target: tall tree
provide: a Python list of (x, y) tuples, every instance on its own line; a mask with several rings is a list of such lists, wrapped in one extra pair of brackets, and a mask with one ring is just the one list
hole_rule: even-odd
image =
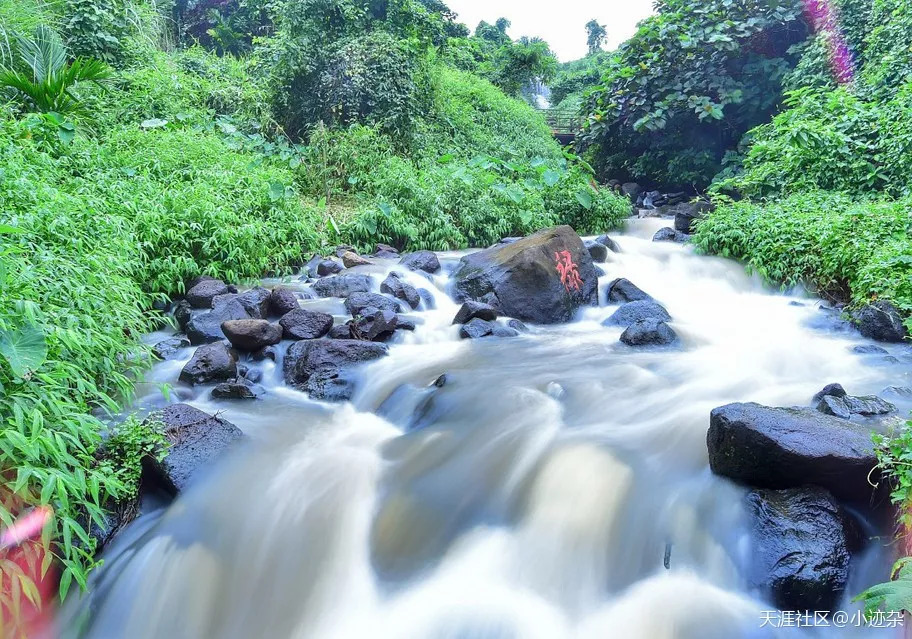
[(607, 37), (607, 33), (605, 25), (599, 24), (596, 19), (591, 19), (585, 26), (587, 33), (587, 42), (589, 54), (593, 54), (600, 51)]

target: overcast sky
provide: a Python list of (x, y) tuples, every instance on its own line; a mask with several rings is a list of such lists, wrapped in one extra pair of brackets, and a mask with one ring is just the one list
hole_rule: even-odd
[(458, 20), (465, 23), (473, 30), (482, 19), (492, 23), (499, 17), (505, 17), (513, 23), (508, 33), (514, 39), (524, 36), (537, 36), (546, 40), (561, 61), (575, 60), (587, 53), (585, 23), (594, 18), (606, 26), (608, 37), (608, 48), (612, 49), (635, 33), (636, 23), (652, 13), (652, 0), (445, 0), (447, 5), (459, 14)]

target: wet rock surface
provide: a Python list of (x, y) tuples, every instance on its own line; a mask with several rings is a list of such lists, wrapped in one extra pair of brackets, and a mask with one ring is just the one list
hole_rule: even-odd
[(279, 322), (283, 330), (285, 339), (300, 340), (307, 340), (320, 338), (327, 334), (333, 326), (334, 320), (333, 316), (327, 313), (300, 308), (283, 316)]
[(879, 300), (853, 313), (853, 319), (862, 335), (870, 339), (885, 342), (902, 342), (908, 337), (908, 333), (903, 323), (902, 315), (896, 307), (888, 301)]
[(321, 279), (313, 283), (312, 287), (315, 293), (321, 297), (336, 297), (345, 298), (360, 292), (368, 292), (371, 290), (372, 280), (370, 276), (362, 274), (345, 274)]
[(221, 342), (217, 342), (201, 346), (196, 350), (189, 362), (185, 365), (180, 374), (180, 381), (193, 385), (205, 384), (218, 381), (226, 380), (236, 377), (237, 373), (236, 356), (227, 345)]
[(673, 344), (677, 339), (677, 335), (666, 322), (655, 318), (639, 320), (630, 324), (620, 336), (620, 341), (629, 346), (661, 346)]
[(189, 339), (182, 336), (177, 336), (159, 342), (153, 346), (153, 352), (156, 357), (162, 360), (166, 360), (171, 359), (178, 355), (181, 349), (191, 346)]
[(420, 294), (416, 288), (402, 279), (401, 275), (395, 272), (391, 272), (382, 282), (380, 288), (381, 293), (391, 295), (407, 303), (413, 309), (417, 309), (421, 302)]
[(607, 290), (607, 298), (609, 303), (625, 303), (643, 300), (650, 300), (654, 299), (626, 278), (618, 278), (609, 283)]
[(388, 354), (388, 350), (385, 345), (373, 342), (353, 340), (334, 339), (324, 340), (299, 341), (290, 347), (283, 361), (283, 373), (286, 383), (298, 389), (309, 393), (313, 398), (334, 401), (343, 401), (351, 398), (355, 390), (353, 378), (348, 374), (353, 366), (380, 358)]
[(187, 291), (185, 298), (192, 308), (207, 308), (211, 307), (213, 299), (217, 296), (231, 293), (228, 287), (223, 281), (215, 279), (206, 279), (199, 282)]
[(421, 271), (431, 274), (435, 273), (440, 270), (441, 266), (437, 254), (431, 251), (423, 250), (403, 255), (399, 263), (410, 270)]
[(607, 319), (602, 324), (606, 326), (621, 326), (628, 327), (637, 322), (645, 320), (656, 320), (660, 322), (666, 322), (671, 321), (671, 317), (667, 311), (663, 306), (652, 300), (636, 300), (636, 301), (625, 303)]
[(187, 335), (193, 345), (218, 341), (226, 338), (221, 328), (224, 322), (232, 320), (252, 319), (251, 315), (238, 299), (228, 299), (220, 303), (210, 311), (194, 315), (189, 321), (186, 328)]
[(257, 351), (267, 346), (278, 344), (282, 340), (283, 330), (281, 326), (262, 319), (249, 319), (245, 320), (230, 320), (223, 323), (221, 329), (234, 348), (249, 352)]

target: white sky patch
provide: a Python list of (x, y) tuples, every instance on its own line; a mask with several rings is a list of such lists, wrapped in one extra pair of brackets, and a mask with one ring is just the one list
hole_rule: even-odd
[(639, 21), (653, 13), (651, 0), (518, 0), (445, 0), (446, 4), (458, 14), (458, 21), (463, 22), (473, 30), (482, 19), (492, 24), (500, 17), (505, 17), (513, 24), (507, 33), (515, 39), (523, 36), (540, 37), (547, 41), (560, 60), (564, 62), (581, 58), (587, 53), (585, 23), (594, 18), (606, 26), (608, 38), (606, 49), (613, 49), (633, 34)]

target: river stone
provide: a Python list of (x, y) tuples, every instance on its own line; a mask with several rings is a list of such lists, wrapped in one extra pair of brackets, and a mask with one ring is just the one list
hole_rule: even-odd
[(475, 318), (488, 321), (494, 321), (498, 316), (497, 311), (490, 305), (470, 300), (462, 305), (453, 320), (452, 324), (465, 324)]
[(607, 298), (609, 303), (625, 303), (642, 300), (652, 300), (653, 298), (636, 286), (626, 278), (618, 278), (609, 283), (607, 290)]
[(343, 265), (331, 259), (322, 259), (317, 265), (315, 270), (318, 277), (330, 276), (339, 273), (344, 269)]
[(298, 299), (292, 290), (285, 288), (274, 288), (269, 296), (269, 314), (277, 317), (281, 317), (290, 312), (299, 308)]
[(375, 246), (375, 255), (382, 253), (394, 254), (398, 256), (399, 250), (392, 246), (387, 244), (381, 243), (377, 243)]
[(310, 340), (322, 337), (330, 331), (334, 322), (333, 316), (326, 313), (299, 308), (284, 315), (279, 321), (284, 333), (284, 338), (295, 340)]
[(696, 220), (702, 219), (705, 215), (713, 207), (707, 202), (699, 201), (697, 202), (676, 204), (673, 210), (675, 215), (674, 224), (674, 229), (682, 233), (692, 234), (694, 229), (693, 225)]
[(643, 346), (666, 345), (673, 343), (677, 340), (677, 335), (665, 322), (654, 318), (636, 321), (627, 327), (620, 337), (620, 341), (629, 346)]
[(397, 315), (397, 328), (401, 330), (415, 331), (417, 327), (415, 320), (404, 315)]
[(524, 323), (519, 320), (515, 319), (511, 319), (507, 321), (507, 326), (513, 329), (519, 333), (525, 333), (529, 331), (528, 327)]
[(621, 305), (609, 318), (603, 322), (603, 326), (621, 326), (628, 327), (633, 324), (640, 321), (650, 319), (654, 319), (660, 322), (664, 322), (671, 321), (671, 317), (665, 308), (653, 300), (638, 300)]
[(869, 473), (877, 464), (869, 428), (807, 408), (784, 408), (768, 407), (753, 403), (735, 403), (713, 409), (707, 439), (710, 467), (714, 473), (753, 487), (780, 489), (791, 488), (812, 484), (827, 488), (838, 497), (851, 500), (867, 500), (871, 495), (872, 489), (868, 482)]
[(370, 341), (379, 342), (384, 342), (389, 340), (394, 335), (399, 323), (397, 314), (391, 310), (368, 309), (354, 322), (354, 333), (357, 338)]
[(505, 338), (506, 337), (515, 337), (520, 334), (518, 330), (509, 326), (496, 323), (495, 322), (492, 331), (492, 336), (497, 337)]
[(234, 347), (242, 351), (251, 352), (257, 351), (267, 346), (278, 344), (282, 340), (283, 332), (282, 327), (263, 319), (247, 319), (245, 320), (229, 320), (223, 323), (221, 327), (224, 334)]
[(256, 399), (264, 394), (264, 389), (256, 385), (247, 384), (239, 382), (226, 382), (216, 385), (211, 392), (212, 397), (218, 399)]
[(879, 346), (873, 345), (857, 345), (853, 347), (852, 352), (857, 354), (868, 355), (878, 354), (885, 355), (889, 354), (885, 348)]
[(852, 414), (846, 405), (843, 398), (831, 395), (824, 395), (817, 404), (817, 410), (822, 413), (845, 419), (850, 419)]
[(182, 336), (177, 336), (161, 341), (154, 345), (152, 349), (155, 356), (162, 360), (174, 359), (181, 349), (191, 346), (189, 339)]
[(902, 342), (908, 337), (908, 333), (903, 323), (903, 317), (897, 308), (890, 302), (883, 300), (879, 300), (853, 313), (853, 319), (862, 335), (870, 339), (885, 342)]
[(321, 297), (336, 297), (345, 298), (355, 293), (371, 291), (372, 278), (364, 274), (346, 274), (336, 276), (323, 278), (313, 283), (311, 288)]
[(602, 263), (607, 261), (608, 257), (608, 247), (603, 244), (588, 239), (584, 244), (594, 262)]
[(879, 397), (871, 395), (872, 396), (846, 396), (843, 400), (850, 413), (865, 416), (887, 415), (896, 411), (896, 406)]
[(417, 289), (410, 284), (402, 280), (400, 275), (395, 272), (391, 272), (383, 281), (380, 287), (380, 291), (393, 296), (407, 303), (413, 309), (417, 309), (421, 301), (421, 297)]
[(425, 310), (432, 310), (436, 308), (435, 298), (432, 293), (428, 290), (424, 288), (419, 288), (418, 292), (422, 302)]
[(333, 339), (324, 340), (299, 341), (290, 347), (283, 361), (283, 372), (286, 383), (309, 394), (314, 398), (332, 401), (344, 401), (351, 398), (354, 392), (354, 381), (350, 367), (379, 358), (389, 354), (386, 345), (373, 342), (355, 340)]
[(210, 467), (231, 446), (245, 437), (240, 429), (225, 420), (212, 416), (186, 404), (174, 404), (149, 416), (145, 423), (161, 426), (171, 443), (164, 461), (159, 462), (150, 456), (143, 460), (143, 484), (160, 485), (173, 495), (185, 490), (197, 474)]
[(192, 385), (198, 385), (235, 378), (237, 374), (236, 357), (224, 342), (217, 342), (200, 346), (195, 352), (189, 362), (185, 365), (180, 374), (179, 381)]
[(187, 324), (186, 333), (193, 345), (218, 341), (225, 338), (221, 328), (223, 323), (230, 320), (252, 319), (249, 313), (237, 299), (230, 299), (219, 304), (210, 311), (193, 316)]
[(620, 188), (621, 194), (631, 199), (632, 202), (636, 202), (639, 196), (643, 191), (642, 187), (637, 182), (628, 182), (622, 184)]
[(364, 310), (370, 308), (395, 312), (399, 311), (399, 304), (394, 300), (381, 294), (371, 293), (355, 293), (345, 300), (345, 306), (348, 311), (353, 317), (362, 314)]
[(817, 404), (823, 398), (827, 396), (832, 396), (836, 398), (846, 397), (847, 393), (841, 384), (837, 383), (828, 384), (814, 395), (812, 399), (812, 404)]
[(270, 291), (262, 287), (256, 287), (241, 293), (232, 293), (216, 296), (212, 301), (212, 308), (216, 308), (234, 299), (241, 303), (252, 319), (265, 319), (268, 315)]
[(433, 251), (423, 250), (404, 255), (400, 260), (400, 264), (412, 270), (421, 271), (428, 273), (436, 273), (441, 267), (438, 257)]
[(510, 244), (494, 247), (464, 256), (454, 274), (456, 298), (460, 301), (474, 300), (488, 303), (497, 309), (501, 314), (536, 323), (551, 324), (570, 321), (580, 306), (597, 305), (598, 276), (591, 258), (582, 241), (570, 226), (560, 226), (543, 230)]
[(343, 324), (338, 324), (334, 325), (327, 335), (328, 338), (333, 339), (354, 339), (351, 328), (352, 320)]
[(620, 248), (616, 242), (607, 235), (601, 235), (595, 239), (595, 243), (596, 242), (605, 246), (608, 250), (616, 253), (620, 252)]
[(459, 335), (461, 339), (477, 339), (493, 335), (497, 325), (493, 322), (478, 318), (474, 318), (469, 321), (460, 327)]
[(186, 328), (192, 316), (191, 305), (185, 300), (180, 300), (174, 307), (173, 316), (181, 331), (186, 331)]
[(793, 611), (820, 610), (835, 610), (847, 585), (850, 562), (849, 543), (847, 539), (847, 516), (826, 489), (815, 487), (804, 487), (784, 490), (752, 490), (746, 497), (752, 519), (750, 582), (752, 586), (767, 591), (778, 609)]
[(210, 308), (214, 297), (230, 293), (229, 287), (222, 281), (217, 279), (205, 279), (196, 284), (188, 290), (185, 297), (189, 304), (195, 308)]
[(355, 251), (347, 250), (342, 254), (341, 258), (345, 267), (350, 268), (361, 266), (372, 265), (371, 261), (359, 255)]

